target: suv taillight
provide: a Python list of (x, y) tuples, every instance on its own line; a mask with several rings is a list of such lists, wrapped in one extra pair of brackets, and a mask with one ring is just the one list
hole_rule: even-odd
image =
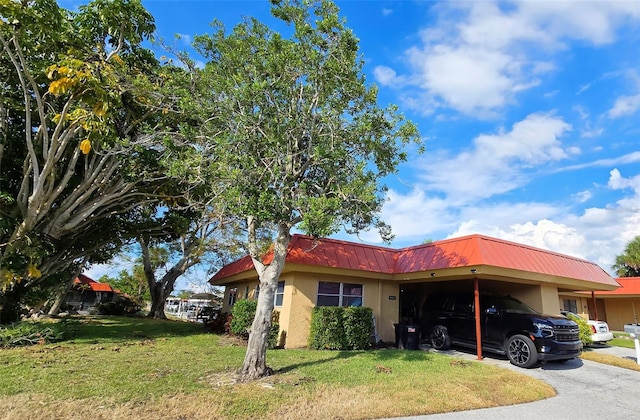
[(592, 333), (596, 333), (597, 332), (595, 327), (594, 325), (590, 325)]

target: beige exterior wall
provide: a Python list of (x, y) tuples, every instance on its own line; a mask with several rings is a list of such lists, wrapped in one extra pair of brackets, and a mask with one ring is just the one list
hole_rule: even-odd
[(539, 312), (550, 315), (556, 315), (560, 314), (560, 306), (557, 287), (549, 285), (540, 285), (523, 288), (519, 288), (510, 293), (513, 297), (520, 300)]
[(606, 321), (612, 331), (624, 331), (624, 325), (626, 324), (640, 322), (640, 297), (634, 298), (609, 298), (603, 299), (604, 301), (606, 316)]
[[(285, 282), (285, 299), (280, 317), (280, 327), (286, 334), (286, 348), (300, 348), (308, 346), (312, 309), (316, 306), (317, 298), (318, 283), (322, 281), (361, 284), (363, 285), (363, 306), (372, 308), (376, 322), (379, 339), (386, 341), (394, 341), (395, 333), (393, 324), (397, 322), (398, 314), (398, 284), (394, 282), (375, 279), (368, 279), (346, 276), (341, 276), (311, 273), (296, 273), (288, 276)], [(396, 298), (389, 300), (389, 296)], [(384, 320), (381, 324), (380, 320)]]
[[(320, 281), (363, 284), (363, 306), (372, 308), (374, 315), (379, 339), (385, 341), (395, 341), (394, 323), (398, 323), (399, 305), (399, 285), (395, 282), (376, 279), (366, 279), (348, 276), (342, 276), (313, 273), (289, 273), (281, 276), (280, 280), (285, 282), (283, 306), (273, 308), (280, 312), (279, 319), (281, 343), (287, 348), (300, 348), (307, 347), (310, 329), (312, 308), (316, 306), (318, 285)], [(257, 280), (230, 284), (225, 289), (223, 312), (231, 313), (232, 308), (229, 304), (229, 294), (232, 289), (237, 289), (237, 300), (246, 298), (255, 299), (255, 289), (258, 284)]]

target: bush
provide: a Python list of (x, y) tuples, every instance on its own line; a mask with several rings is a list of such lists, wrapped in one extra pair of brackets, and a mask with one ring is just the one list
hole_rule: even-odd
[(96, 307), (99, 314), (104, 315), (113, 315), (117, 316), (126, 315), (131, 315), (136, 313), (140, 311), (141, 307), (134, 301), (126, 297), (119, 297), (116, 301), (105, 302), (100, 304)]
[(344, 318), (344, 307), (320, 306), (322, 307), (314, 307), (312, 311), (309, 345), (310, 348), (315, 349), (340, 350), (347, 348), (345, 337), (345, 331), (343, 322)]
[(580, 331), (579, 336), (584, 346), (588, 346), (588, 345), (592, 344), (592, 337), (591, 339), (592, 332), (591, 328), (587, 321), (581, 317), (571, 313), (567, 313), (567, 317), (577, 323)]
[(348, 349), (359, 350), (364, 350), (369, 348), (371, 343), (371, 333), (373, 326), (372, 319), (373, 313), (371, 308), (365, 307), (347, 307), (344, 311), (344, 324), (346, 344)]
[(370, 346), (370, 338), (372, 327), (372, 309), (364, 307), (315, 307), (312, 311), (311, 328), (309, 342), (309, 347), (313, 349), (342, 350), (357, 350), (368, 349)]
[(0, 348), (6, 348), (52, 343), (64, 340), (64, 322), (54, 323), (37, 323), (25, 321), (5, 326), (0, 326)]
[(211, 332), (220, 334), (221, 333), (228, 333), (230, 328), (229, 324), (231, 319), (231, 315), (225, 312), (219, 314), (213, 318), (208, 320), (204, 324), (205, 328)]
[(230, 330), (233, 334), (241, 337), (247, 339), (249, 335), (254, 318), (257, 306), (257, 302), (255, 300), (243, 299), (237, 301), (232, 308), (232, 319), (230, 325)]

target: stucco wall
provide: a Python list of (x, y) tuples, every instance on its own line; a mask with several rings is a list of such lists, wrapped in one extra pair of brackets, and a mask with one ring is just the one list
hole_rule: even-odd
[[(398, 314), (398, 283), (373, 279), (366, 279), (344, 276), (326, 275), (314, 273), (295, 273), (282, 278), (285, 282), (285, 300), (280, 317), (280, 326), (286, 333), (285, 348), (301, 348), (307, 346), (309, 337), (312, 308), (316, 306), (318, 285), (320, 281), (363, 284), (363, 306), (372, 308), (376, 321), (379, 339), (386, 341), (393, 341), (395, 334), (393, 324), (397, 322)], [(390, 300), (389, 296), (396, 297)]]
[(625, 324), (640, 322), (640, 298), (610, 298), (604, 300), (606, 316), (606, 320), (611, 330), (616, 331), (623, 331)]
[(557, 288), (553, 286), (544, 285), (534, 286), (516, 289), (510, 295), (520, 300), (541, 313), (552, 315), (556, 315), (560, 314), (560, 306)]

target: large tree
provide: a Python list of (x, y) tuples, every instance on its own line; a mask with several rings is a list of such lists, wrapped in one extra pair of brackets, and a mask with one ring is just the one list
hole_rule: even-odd
[(637, 236), (628, 243), (623, 253), (617, 256), (615, 263), (612, 268), (613, 268), (618, 276), (623, 277), (640, 277), (640, 236)]
[(164, 149), (157, 143), (160, 121), (171, 101), (159, 95), (165, 80), (153, 55), (140, 45), (155, 29), (152, 16), (142, 7), (139, 0), (95, 0), (72, 12), (60, 8), (54, 0), (10, 1), (0, 3), (1, 84), (0, 128), (0, 291), (19, 282), (27, 287), (64, 270), (71, 276), (86, 259), (97, 262), (108, 257), (138, 230), (139, 212), (137, 207), (161, 196), (166, 176), (159, 165)]
[[(384, 177), (395, 172), (399, 163), (407, 158), (403, 148), (410, 142), (420, 143), (416, 127), (402, 117), (394, 106), (383, 108), (377, 104), (377, 88), (366, 83), (362, 68), (363, 60), (358, 51), (358, 39), (345, 25), (336, 6), (328, 1), (273, 1), (272, 14), (288, 25), (287, 36), (274, 31), (255, 19), (246, 19), (228, 33), (220, 22), (213, 22), (213, 35), (197, 37), (195, 46), (208, 62), (198, 74), (200, 80), (199, 101), (193, 100), (194, 114), (206, 118), (192, 137), (200, 140), (198, 150), (208, 171), (216, 174), (214, 186), (229, 213), (245, 218), (248, 229), (247, 241), (249, 252), (260, 280), (260, 294), (243, 365), (238, 371), (246, 380), (267, 375), (266, 352), (277, 283), (285, 263), (291, 231), (295, 227), (318, 237), (330, 235), (341, 229), (355, 233), (376, 226), (385, 240), (391, 240), (390, 228), (377, 216), (385, 199)], [(255, 232), (264, 226), (273, 227), (272, 260), (265, 265)]]

